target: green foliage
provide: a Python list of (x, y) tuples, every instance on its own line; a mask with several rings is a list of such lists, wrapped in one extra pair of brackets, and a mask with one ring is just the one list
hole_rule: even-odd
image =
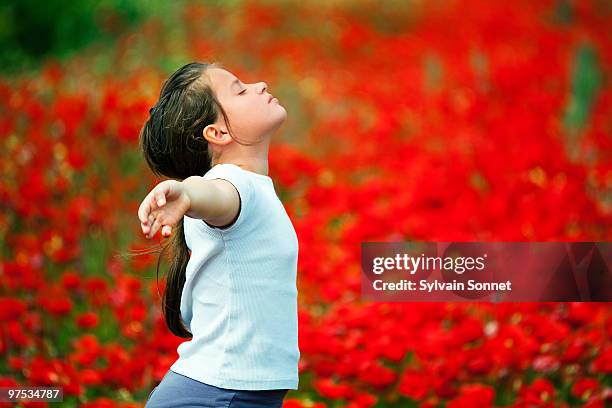
[(590, 46), (586, 45), (582, 45), (578, 49), (575, 55), (571, 83), (572, 87), (571, 96), (565, 114), (564, 121), (565, 127), (571, 131), (577, 131), (583, 128), (587, 123), (589, 114), (594, 103), (601, 81), (601, 74), (595, 50)]
[(3, 51), (0, 55), (0, 69), (6, 73), (14, 73), (34, 66), (45, 57), (52, 55), (61, 58), (66, 57), (92, 41), (100, 39), (111, 39), (144, 16), (153, 3), (137, 2), (126, 0), (74, 0), (70, 1), (56, 0), (47, 0), (42, 2), (35, 0), (5, 0), (0, 6), (0, 43)]

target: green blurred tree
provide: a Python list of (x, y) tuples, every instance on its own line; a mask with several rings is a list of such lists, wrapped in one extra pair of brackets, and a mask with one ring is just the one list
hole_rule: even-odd
[(94, 40), (103, 39), (111, 39), (131, 25), (139, 21), (151, 6), (151, 2), (120, 0), (47, 0), (43, 1), (33, 0), (4, 0), (0, 5), (0, 44), (3, 50), (0, 54), (0, 70), (6, 73), (17, 72), (25, 68), (32, 68), (44, 58), (52, 55), (59, 58), (65, 57)]

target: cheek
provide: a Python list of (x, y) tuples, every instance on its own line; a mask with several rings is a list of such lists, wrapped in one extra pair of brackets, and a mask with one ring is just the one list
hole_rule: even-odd
[(236, 108), (240, 111), (240, 115), (252, 121), (258, 119), (263, 119), (262, 113), (266, 113), (269, 107), (264, 101), (262, 96), (254, 96), (254, 95), (249, 98), (245, 97), (239, 104)]
[(250, 100), (248, 98), (244, 98), (244, 100), (236, 102), (227, 108), (226, 112), (227, 112), (233, 127), (242, 131), (254, 127), (265, 118), (265, 106), (257, 105), (256, 101)]
[(262, 96), (251, 95), (251, 97), (244, 96), (229, 102), (227, 106), (224, 106), (231, 122), (232, 126), (237, 130), (244, 132), (253, 131), (258, 132), (261, 128), (265, 128), (270, 119), (269, 115), (272, 109), (269, 105), (265, 103)]
[(233, 99), (235, 100), (228, 101), (223, 107), (228, 116), (230, 120), (237, 121), (242, 117), (243, 117), (245, 113), (249, 113), (247, 108), (248, 106), (244, 101)]
[(231, 110), (237, 114), (242, 115), (247, 115), (253, 110), (258, 108), (259, 101), (254, 97), (242, 96), (244, 97), (238, 97), (234, 100), (230, 102), (228, 106)]

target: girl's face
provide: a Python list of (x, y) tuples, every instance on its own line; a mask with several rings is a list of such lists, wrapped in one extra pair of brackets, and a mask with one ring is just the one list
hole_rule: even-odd
[[(244, 83), (233, 74), (222, 68), (210, 67), (206, 72), (216, 96), (226, 113), (231, 126), (232, 134), (242, 141), (269, 141), (272, 135), (286, 119), (287, 113), (284, 107), (275, 99), (270, 100), (272, 96), (267, 90), (266, 82)], [(226, 131), (223, 115), (219, 114), (219, 124), (222, 130)]]

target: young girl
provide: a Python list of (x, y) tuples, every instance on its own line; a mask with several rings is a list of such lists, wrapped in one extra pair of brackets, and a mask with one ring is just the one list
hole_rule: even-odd
[(174, 258), (169, 269), (162, 303), (166, 324), (175, 335), (191, 339), (180, 344), (177, 350), (179, 357), (149, 396), (146, 407), (280, 407), (288, 389), (298, 389), (298, 339), (296, 282), (298, 242), (295, 230), (268, 174), (268, 153), (271, 137), (288, 116), (285, 108), (268, 92), (266, 82), (245, 83), (217, 63), (190, 63), (177, 70), (164, 82), (159, 98), (141, 132), (140, 145), (147, 164), (156, 175), (168, 178), (155, 186), (140, 204), (138, 214), (143, 232), (148, 240), (159, 231), (164, 238), (173, 235)]

